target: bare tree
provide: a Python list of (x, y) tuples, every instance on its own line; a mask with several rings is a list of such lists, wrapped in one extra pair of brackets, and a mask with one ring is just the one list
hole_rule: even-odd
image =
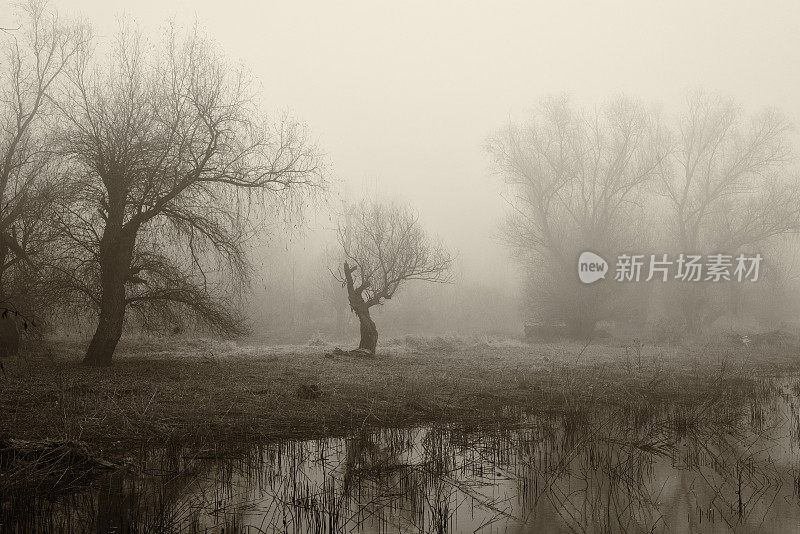
[(797, 228), (799, 209), (796, 196), (797, 192), (787, 166), (791, 159), (790, 123), (775, 110), (766, 110), (745, 122), (740, 109), (731, 101), (715, 96), (696, 94), (687, 98), (687, 110), (677, 123), (677, 143), (669, 158), (659, 170), (662, 189), (674, 212), (673, 225), (676, 240), (684, 250), (736, 249)]
[(46, 225), (47, 214), (62, 185), (49, 144), (46, 122), (53, 108), (51, 99), (66, 67), (86, 45), (90, 33), (82, 26), (61, 21), (57, 13), (49, 8), (46, 1), (31, 0), (18, 6), (19, 29), (3, 31), (6, 52), (0, 75), (0, 302), (13, 303), (12, 307), (31, 312), (42, 308), (36, 302), (44, 281), (37, 271), (43, 254), (47, 253), (53, 238), (52, 228)]
[(180, 38), (171, 27), (160, 45), (147, 44), (137, 32), (123, 29), (107, 61), (94, 60), (89, 54), (81, 56), (69, 71), (70, 84), (61, 108), (66, 125), (59, 146), (71, 165), (73, 192), (62, 204), (58, 224), (64, 239), (59, 262), (55, 262), (63, 282), (98, 311), (98, 325), (84, 361), (96, 365), (109, 364), (123, 329), (127, 309), (133, 310), (145, 326), (181, 323), (186, 315), (225, 333), (240, 333), (244, 326), (234, 302), (248, 271), (243, 244), (260, 211), (288, 211), (305, 192), (323, 185), (320, 160), (314, 148), (305, 141), (302, 127), (286, 118), (272, 124), (261, 118), (243, 73), (228, 66), (212, 46), (195, 32)]
[(511, 124), (489, 141), (488, 148), (496, 167), (508, 186), (510, 213), (505, 228), (505, 236), (517, 256), (531, 272), (528, 289), (538, 311), (546, 320), (565, 321), (576, 335), (590, 335), (597, 320), (607, 313), (612, 300), (602, 286), (581, 287), (574, 273), (578, 254), (585, 249), (602, 254), (611, 254), (627, 248), (640, 239), (630, 228), (643, 217), (642, 206), (646, 183), (653, 180), (666, 151), (660, 126), (653, 116), (630, 100), (620, 99), (600, 108), (578, 111), (572, 108), (566, 97), (545, 99), (527, 124), (521, 127)]
[(346, 286), (350, 307), (359, 319), (361, 335), (359, 349), (374, 355), (377, 346), (378, 334), (376, 326), (370, 315), (370, 308), (393, 298), (400, 286), (411, 280), (421, 280), (440, 283), (449, 281), (448, 274), (453, 258), (442, 245), (428, 237), (419, 224), (418, 216), (409, 209), (393, 204), (362, 202), (349, 208), (338, 228), (338, 239), (346, 258), (338, 279)]
[[(789, 169), (792, 156), (790, 134), (792, 125), (779, 113), (768, 109), (749, 118), (730, 100), (714, 95), (697, 93), (688, 97), (686, 111), (677, 121), (674, 148), (659, 168), (660, 192), (667, 198), (671, 213), (667, 227), (672, 246), (686, 253), (724, 253), (733, 254), (762, 245), (773, 237), (800, 229), (800, 192), (796, 176)], [(725, 299), (717, 299), (719, 306), (714, 306), (710, 288), (696, 285), (678, 292), (686, 329), (696, 329), (711, 322), (726, 310)]]

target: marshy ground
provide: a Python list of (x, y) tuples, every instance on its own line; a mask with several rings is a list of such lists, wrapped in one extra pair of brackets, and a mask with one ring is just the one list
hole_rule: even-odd
[(423, 339), (411, 338), (389, 341), (375, 358), (325, 357), (330, 348), (320, 345), (274, 347), (209, 341), (124, 341), (113, 368), (92, 368), (81, 365), (79, 346), (57, 345), (52, 359), (32, 357), (14, 363), (0, 383), (0, 435), (29, 440), (51, 439), (82, 440), (115, 454), (144, 445), (178, 442), (198, 444), (328, 436), (370, 426), (407, 426), (440, 422), (474, 425), (517, 417), (519, 412), (564, 412), (603, 406), (632, 406), (665, 402), (689, 406), (712, 397), (744, 395), (754, 378), (782, 376), (800, 371), (800, 354), (788, 347), (747, 348), (723, 345), (654, 346), (620, 342), (532, 344), (503, 340)]
[[(666, 346), (607, 340), (594, 343), (527, 344), (511, 340), (410, 337), (386, 341), (376, 357), (325, 357), (332, 347), (321, 343), (280, 347), (197, 340), (141, 340), (124, 342), (113, 368), (89, 368), (81, 365), (79, 345), (55, 344), (52, 359), (32, 356), (6, 366), (9, 375), (0, 380), (0, 431), (6, 451), (0, 483), (6, 491), (15, 485), (36, 481), (30, 492), (74, 493), (78, 487), (91, 486), (94, 476), (65, 476), (75, 459), (105, 469), (137, 477), (152, 470), (155, 456), (162, 471), (165, 457), (191, 458), (193, 463), (167, 461), (174, 475), (221, 469), (236, 473), (248, 496), (254, 489), (241, 472), (243, 458), (249, 458), (247, 472), (275, 461), (275, 447), (285, 455), (281, 463), (311, 470), (304, 496), (294, 493), (287, 502), (311, 498), (319, 508), (326, 477), (305, 461), (317, 454), (334, 454), (336, 466), (348, 464), (346, 480), (381, 486), (384, 476), (406, 474), (405, 484), (416, 481), (416, 499), (431, 500), (430, 480), (453, 480), (446, 500), (474, 496), (462, 488), (465, 467), (501, 472), (525, 487), (534, 482), (520, 474), (517, 455), (544, 446), (546, 468), (538, 464), (534, 471), (557, 490), (574, 461), (605, 472), (603, 484), (621, 482), (630, 491), (638, 491), (644, 473), (655, 473), (653, 462), (670, 458), (684, 445), (740, 477), (762, 472), (751, 453), (747, 470), (740, 454), (704, 445), (734, 436), (746, 441), (771, 425), (776, 399), (799, 394), (800, 355), (793, 345), (747, 347), (723, 342)], [(314, 521), (327, 521), (330, 532), (347, 523), (341, 498), (329, 496), (338, 508), (320, 507)], [(411, 522), (420, 530), (419, 520), (436, 530), (455, 519), (433, 499), (428, 515)], [(459, 444), (457, 455), (450, 446), (433, 448), (460, 464), (431, 474), (425, 470), (442, 461), (428, 446), (433, 438)], [(54, 443), (44, 461), (20, 462), (20, 444), (30, 447)], [(543, 492), (536, 477), (537, 503), (544, 494), (553, 514), (563, 513), (550, 490)], [(626, 509), (615, 509), (614, 516), (635, 525), (650, 523)], [(592, 496), (598, 507), (606, 497), (622, 498), (609, 488)], [(503, 508), (503, 521), (520, 519)], [(786, 489), (797, 485), (797, 478), (787, 475)], [(218, 462), (236, 457), (236, 468)], [(737, 444), (732, 450), (751, 450), (756, 439), (745, 448)], [(638, 510), (658, 502), (650, 497)], [(63, 448), (63, 443), (80, 443), (77, 448)], [(329, 476), (345, 476), (332, 467)], [(96, 507), (97, 493), (89, 493)], [(419, 454), (429, 457), (419, 465)]]

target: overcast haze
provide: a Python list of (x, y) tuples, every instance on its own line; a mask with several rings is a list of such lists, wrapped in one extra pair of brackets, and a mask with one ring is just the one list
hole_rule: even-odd
[(689, 90), (719, 91), (748, 107), (777, 106), (796, 120), (800, 82), (800, 3), (792, 0), (765, 2), (306, 2), (165, 2), (146, 0), (124, 3), (81, 0), (57, 3), (70, 15), (83, 15), (104, 39), (113, 37), (119, 16), (126, 13), (148, 30), (159, 28), (169, 16), (185, 25), (197, 20), (231, 60), (241, 60), (257, 78), (267, 110), (286, 110), (306, 123), (327, 157), (332, 177), (350, 197), (365, 190), (384, 196), (395, 195), (417, 207), (426, 225), (459, 253), (461, 267), (471, 276), (489, 266), (494, 270), (506, 264), (507, 252), (497, 241), (497, 225), (504, 208), (499, 180), (493, 176), (483, 147), (487, 137), (511, 118), (519, 118), (544, 95), (566, 92), (583, 105), (601, 102), (622, 93), (675, 110)]
[(800, 520), (800, 0), (454, 1), (0, 0), (0, 478), (0, 532), (281, 532), (286, 533), (797, 532)]

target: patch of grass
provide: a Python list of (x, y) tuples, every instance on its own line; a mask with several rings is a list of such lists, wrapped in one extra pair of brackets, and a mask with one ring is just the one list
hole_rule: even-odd
[(0, 437), (28, 440), (62, 440), (86, 442), (110, 455), (124, 456), (141, 447), (179, 442), (196, 445), (320, 437), (372, 426), (398, 427), (440, 423), (474, 426), (515, 420), (523, 413), (576, 413), (608, 406), (631, 411), (668, 403), (676, 413), (675, 424), (691, 428), (693, 418), (709, 416), (700, 408), (713, 399), (740, 397), (756, 390), (757, 378), (798, 373), (800, 358), (787, 350), (720, 347), (638, 347), (633, 358), (623, 343), (584, 346), (580, 344), (525, 345), (514, 343), (436, 339), (426, 344), (415, 338), (401, 351), (394, 347), (374, 358), (343, 357), (324, 358), (325, 348), (317, 346), (274, 347), (206, 341), (149, 340), (123, 343), (112, 368), (89, 368), (80, 364), (80, 352), (74, 345), (56, 345), (54, 359), (33, 358), (15, 365), (0, 383)]

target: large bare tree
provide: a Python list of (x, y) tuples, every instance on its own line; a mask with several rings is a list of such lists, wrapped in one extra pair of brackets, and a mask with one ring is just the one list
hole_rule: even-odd
[(339, 279), (346, 286), (350, 307), (360, 321), (360, 338), (359, 349), (374, 355), (377, 346), (378, 332), (369, 310), (373, 307), (393, 298), (399, 288), (408, 281), (417, 280), (440, 283), (449, 281), (449, 272), (452, 262), (452, 256), (440, 243), (431, 239), (421, 227), (417, 214), (407, 208), (391, 203), (370, 203), (363, 201), (348, 208), (338, 228), (338, 239), (345, 257)]
[(11, 20), (0, 20), (0, 25), (7, 26), (0, 34), (5, 50), (0, 72), (0, 305), (32, 313), (42, 308), (35, 301), (43, 282), (39, 272), (42, 256), (48, 252), (53, 238), (52, 227), (46, 224), (48, 211), (62, 186), (50, 145), (48, 121), (53, 112), (52, 98), (67, 66), (87, 44), (89, 34), (85, 27), (64, 21), (42, 0), (30, 0), (17, 5), (18, 25), (14, 28)]
[(98, 312), (98, 326), (86, 353), (85, 363), (100, 365), (109, 364), (123, 330), (127, 310), (135, 311), (145, 326), (180, 325), (187, 315), (222, 332), (237, 333), (244, 328), (235, 297), (247, 273), (243, 243), (260, 213), (288, 209), (309, 190), (322, 185), (321, 162), (314, 148), (305, 141), (302, 126), (286, 118), (268, 123), (256, 105), (244, 73), (228, 65), (211, 44), (194, 31), (182, 37), (171, 27), (159, 43), (148, 43), (139, 33), (124, 27), (107, 59), (82, 55), (69, 71), (70, 81), (61, 109), (66, 125), (60, 139), (60, 150), (69, 159), (73, 190), (61, 205), (59, 225), (64, 238), (59, 263), (63, 283), (85, 298)]
[[(793, 157), (790, 122), (776, 110), (766, 109), (749, 117), (731, 100), (712, 94), (695, 93), (687, 97), (685, 110), (675, 123), (673, 148), (659, 169), (660, 192), (667, 198), (670, 213), (667, 226), (671, 246), (685, 253), (726, 253), (731, 255), (763, 246), (773, 237), (800, 229), (800, 189), (797, 175), (790, 168)], [(692, 330), (705, 326), (729, 309), (727, 298), (714, 299), (720, 292), (698, 284), (687, 287), (677, 291), (686, 328)]]
[(565, 96), (544, 99), (525, 125), (510, 124), (489, 140), (488, 149), (496, 168), (509, 187), (508, 201), (510, 210), (504, 234), (513, 250), (530, 272), (528, 288), (535, 312), (544, 320), (566, 322), (576, 336), (590, 335), (597, 321), (609, 313), (609, 307), (619, 300), (620, 294), (612, 295), (604, 285), (581, 287), (575, 274), (576, 261), (580, 252), (587, 250), (610, 256), (640, 241), (642, 237), (630, 229), (642, 220), (645, 185), (654, 178), (666, 151), (662, 131), (656, 118), (633, 101), (622, 98), (595, 109), (576, 110)]

